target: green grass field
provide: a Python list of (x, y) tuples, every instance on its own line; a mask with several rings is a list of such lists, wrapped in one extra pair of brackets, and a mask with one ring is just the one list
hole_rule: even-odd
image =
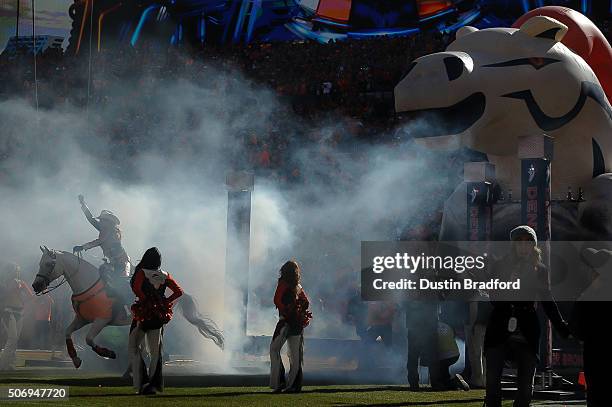
[[(46, 404), (51, 405), (56, 404), (64, 406), (114, 406), (147, 407), (172, 405), (177, 406), (314, 406), (362, 406), (366, 405), (387, 406), (440, 406), (481, 407), (484, 394), (483, 390), (444, 392), (433, 392), (426, 388), (417, 393), (408, 391), (406, 386), (352, 385), (305, 386), (301, 394), (271, 394), (269, 388), (259, 386), (237, 387), (202, 387), (207, 379), (203, 376), (171, 376), (166, 379), (167, 386), (164, 392), (153, 396), (138, 396), (126, 381), (116, 376), (103, 376), (94, 374), (37, 370), (16, 370), (18, 371), (0, 373), (0, 387), (37, 388), (64, 386), (69, 386), (69, 401), (29, 401), (23, 400), (11, 402), (0, 401), (1, 405), (18, 405), (22, 406)], [(508, 401), (504, 406), (512, 405)]]
[[(300, 394), (272, 394), (269, 388), (262, 386), (269, 378), (265, 375), (170, 374), (165, 377), (166, 387), (165, 392), (150, 396), (138, 396), (132, 388), (129, 381), (113, 373), (102, 374), (83, 371), (77, 373), (71, 369), (33, 368), (0, 373), (0, 394), (6, 394), (6, 388), (47, 388), (60, 386), (69, 388), (69, 399), (59, 401), (32, 401), (26, 400), (12, 401), (0, 400), (0, 406), (8, 405), (25, 406), (44, 404), (48, 406), (54, 405), (86, 407), (93, 406), (127, 406), (131, 407), (178, 406), (288, 406), (437, 406), (483, 407), (484, 390), (435, 392), (426, 387), (420, 392), (409, 392), (407, 386), (393, 385), (336, 385), (334, 381), (325, 382), (320, 380), (317, 385), (305, 386)], [(532, 405), (542, 407), (586, 407), (585, 401), (551, 402), (534, 400)], [(507, 399), (502, 406), (509, 407), (513, 403)]]
[[(270, 394), (269, 389), (261, 387), (199, 387), (193, 388), (169, 387), (162, 393), (152, 396), (136, 396), (130, 387), (84, 387), (70, 386), (70, 397), (68, 401), (57, 401), (63, 406), (115, 406), (146, 407), (171, 405), (190, 406), (288, 406), (298, 405), (305, 406), (362, 406), (366, 405), (387, 406), (424, 406), (443, 405), (467, 407), (482, 407), (483, 391), (457, 392), (431, 392), (426, 390), (418, 393), (406, 391), (406, 387), (394, 386), (321, 386), (305, 387), (301, 394)], [(9, 403), (22, 406), (55, 403), (47, 401), (32, 402), (28, 401), (17, 401)], [(2, 383), (0, 386), (10, 386), (10, 383)], [(19, 383), (20, 388), (29, 385)]]

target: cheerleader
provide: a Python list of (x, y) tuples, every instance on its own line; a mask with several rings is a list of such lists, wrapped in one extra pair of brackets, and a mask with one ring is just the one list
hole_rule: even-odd
[[(169, 274), (161, 269), (161, 255), (158, 248), (154, 247), (147, 250), (136, 268), (130, 282), (133, 291), (137, 298), (136, 302), (132, 306), (132, 312), (134, 316), (130, 332), (128, 349), (133, 379), (133, 385), (139, 394), (154, 394), (158, 391), (163, 391), (162, 361), (162, 348), (163, 326), (169, 322), (172, 317), (172, 308), (175, 301), (183, 294), (182, 290)], [(150, 353), (149, 369), (146, 368), (141, 352), (145, 339)], [(173, 294), (166, 298), (165, 293), (168, 287)]]
[[(280, 268), (280, 275), (274, 297), (274, 303), (279, 312), (279, 320), (276, 326), (270, 348), (271, 373), (270, 386), (275, 394), (283, 391), (287, 393), (296, 393), (301, 391), (302, 383), (303, 353), (303, 330), (308, 324), (313, 315), (308, 311), (309, 303), (308, 298), (300, 283), (300, 266), (294, 261), (288, 261)], [(285, 379), (285, 370), (281, 358), (281, 350), (285, 342), (288, 342), (290, 368), (288, 376)]]

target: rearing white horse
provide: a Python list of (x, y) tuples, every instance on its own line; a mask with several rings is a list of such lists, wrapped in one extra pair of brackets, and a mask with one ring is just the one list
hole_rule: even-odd
[[(72, 360), (75, 367), (80, 368), (81, 360), (77, 355), (72, 339), (72, 333), (87, 325), (93, 324), (86, 336), (86, 343), (99, 355), (106, 358), (117, 358), (114, 351), (97, 345), (94, 340), (105, 326), (124, 326), (132, 323), (131, 315), (126, 313), (120, 301), (108, 295), (105, 283), (96, 267), (71, 253), (49, 249), (45, 246), (41, 246), (42, 255), (39, 265), (39, 270), (32, 285), (33, 289), (37, 294), (44, 293), (51, 282), (63, 276), (73, 291), (72, 300), (75, 317), (65, 331), (67, 351)], [(214, 321), (201, 315), (192, 296), (185, 293), (176, 303), (182, 314), (192, 325), (196, 326), (201, 335), (211, 340), (223, 350), (224, 338)]]

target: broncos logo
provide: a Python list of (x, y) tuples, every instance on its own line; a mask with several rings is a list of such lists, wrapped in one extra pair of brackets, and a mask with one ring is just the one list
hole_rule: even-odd
[[(591, 42), (610, 47), (601, 33), (587, 18), (574, 11), (580, 18), (566, 12), (562, 17), (568, 24), (542, 14), (538, 9), (522, 19), (516, 28), (495, 28), (480, 30), (473, 27), (463, 27), (457, 33), (455, 41), (443, 52), (428, 55), (415, 60), (394, 91), (396, 112), (409, 112), (408, 116), (425, 119), (428, 126), (418, 126), (412, 134), (424, 144), (439, 147), (453, 148), (460, 144), (485, 153), (496, 166), (498, 178), (503, 187), (519, 191), (520, 169), (516, 156), (518, 136), (545, 133), (555, 138), (554, 174), (552, 180), (553, 196), (561, 194), (570, 186), (575, 188), (584, 186), (595, 176), (610, 171), (612, 164), (612, 108), (606, 94), (612, 94), (612, 89), (606, 91), (589, 62), (594, 63), (593, 49), (576, 53), (577, 47), (570, 48), (563, 43), (569, 27), (581, 26), (582, 30), (569, 36), (576, 44), (576, 36), (591, 35)], [(612, 51), (603, 70), (599, 59), (597, 70), (602, 76), (612, 72)]]

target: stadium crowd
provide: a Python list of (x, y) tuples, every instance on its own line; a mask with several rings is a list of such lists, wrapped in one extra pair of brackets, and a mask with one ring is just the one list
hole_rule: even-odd
[[(76, 56), (64, 55), (54, 49), (36, 57), (36, 68), (31, 54), (14, 55), (0, 54), (0, 98), (19, 96), (43, 108), (59, 107), (68, 104), (83, 106), (100, 111), (111, 105), (123, 106), (109, 134), (98, 134), (121, 152), (117, 157), (130, 158), (151, 141), (146, 137), (155, 120), (145, 106), (130, 103), (135, 97), (151, 95), (163, 82), (180, 78), (201, 84), (206, 82), (212, 72), (242, 72), (254, 87), (266, 86), (283, 102), (264, 128), (259, 125), (241, 132), (249, 161), (245, 166), (282, 183), (305, 181), (305, 175), (297, 167), (287, 165), (286, 153), (298, 144), (322, 145), (317, 150), (322, 160), (330, 160), (329, 148), (350, 147), (353, 141), (395, 143), (400, 135), (397, 131), (398, 119), (393, 113), (392, 90), (412, 60), (426, 54), (443, 50), (452, 39), (452, 35), (435, 32), (425, 32), (408, 37), (379, 37), (363, 40), (332, 41), (326, 44), (306, 41), (267, 43), (254, 43), (247, 46), (208, 46), (198, 49), (160, 47), (158, 43), (143, 41), (137, 48), (124, 47), (94, 51), (90, 61), (85, 48)], [(603, 21), (598, 25), (608, 38), (612, 38), (610, 21)], [(217, 85), (217, 92), (226, 92), (225, 86), (237, 85), (230, 82)], [(5, 145), (0, 152), (0, 160), (10, 153), (10, 146)], [(197, 119), (192, 117), (186, 127), (197, 125)], [(286, 136), (299, 130), (293, 138)], [(255, 99), (246, 102), (256, 104)], [(118, 173), (126, 173), (120, 167)]]
[[(367, 170), (367, 157), (358, 146), (371, 143), (387, 145), (392, 149), (410, 136), (403, 132), (405, 120), (393, 113), (392, 90), (412, 60), (426, 54), (443, 50), (452, 39), (452, 35), (435, 32), (423, 32), (409, 37), (379, 37), (363, 40), (332, 41), (326, 44), (304, 41), (215, 46), (208, 44), (200, 49), (160, 46), (158, 42), (143, 40), (138, 47), (115, 47), (92, 52), (91, 60), (85, 47), (79, 55), (65, 55), (55, 49), (33, 58), (31, 54), (0, 55), (0, 98), (21, 97), (43, 109), (60, 108), (67, 105), (87, 106), (88, 114), (102, 116), (112, 109), (113, 123), (91, 120), (93, 133), (112, 151), (103, 161), (113, 175), (124, 177), (130, 172), (128, 167), (134, 156), (153, 147), (165, 152), (172, 148), (167, 141), (172, 139), (179, 155), (189, 151), (195, 143), (188, 134), (203, 123), (196, 110), (185, 113), (174, 126), (176, 133), (164, 135), (165, 140), (151, 140), (150, 134), (160, 119), (158, 112), (149, 105), (135, 102), (145, 100), (170, 81), (185, 80), (213, 89), (213, 95), (221, 95), (245, 84), (255, 90), (267, 89), (275, 94), (279, 102), (268, 120), (251, 122), (236, 135), (243, 140), (241, 148), (232, 147), (238, 169), (254, 170), (257, 176), (269, 178), (286, 187), (324, 178), (339, 184), (350, 184), (360, 170)], [(440, 188), (440, 194), (448, 194), (448, 187), (454, 186), (465, 156), (460, 153), (455, 157), (438, 161), (450, 178), (446, 188)], [(19, 146), (9, 139), (0, 146), (0, 181), (9, 176), (1, 162)], [(290, 153), (307, 146), (308, 156), (299, 163), (289, 158)], [(598, 24), (608, 39), (612, 39), (610, 20)], [(347, 157), (355, 164), (347, 172), (339, 161), (339, 157)], [(244, 103), (256, 106), (260, 101), (248, 97)], [(304, 167), (303, 161), (317, 164)], [(220, 113), (230, 115), (232, 111)]]
[[(280, 96), (298, 98), (293, 107), (296, 112), (311, 119), (322, 111), (332, 111), (371, 120), (381, 120), (380, 112), (370, 103), (364, 103), (360, 96), (378, 92), (390, 92), (411, 60), (425, 54), (443, 49), (450, 39), (447, 35), (433, 33), (406, 37), (390, 38), (382, 37), (365, 40), (340, 41), (323, 44), (302, 41), (273, 43), (259, 43), (243, 46), (206, 47), (198, 50), (175, 48), (160, 49), (153, 43), (145, 43), (138, 48), (126, 47), (99, 51), (93, 55), (91, 78), (93, 87), (100, 91), (109, 78), (106, 74), (111, 73), (114, 79), (131, 78), (140, 76), (171, 77), (185, 77), (189, 73), (189, 79), (204, 82), (208, 67), (215, 66), (221, 69), (238, 69), (259, 84), (266, 84)], [(88, 60), (84, 50), (80, 56), (63, 55), (53, 50), (37, 56), (37, 79), (41, 104), (49, 107), (68, 100), (81, 104), (87, 96)], [(0, 60), (0, 96), (18, 95), (33, 99), (34, 62), (31, 55), (12, 56), (3, 54)], [(381, 118), (386, 121), (390, 118), (388, 113)]]
[[(60, 108), (67, 105), (86, 106), (93, 117), (113, 109), (113, 121), (96, 127), (100, 121), (92, 120), (92, 131), (112, 152), (101, 161), (114, 176), (125, 177), (134, 156), (153, 147), (168, 152), (168, 140), (175, 140), (179, 155), (189, 151), (194, 143), (186, 133), (202, 124), (196, 112), (188, 112), (175, 124), (176, 134), (168, 134), (166, 140), (151, 140), (150, 134), (160, 119), (150, 105), (133, 102), (149, 98), (166, 83), (182, 79), (212, 88), (215, 95), (222, 95), (235, 87), (247, 84), (255, 90), (267, 89), (277, 95), (278, 107), (267, 120), (250, 123), (237, 134), (243, 141), (242, 148), (231, 147), (239, 157), (234, 165), (240, 169), (254, 170), (257, 176), (269, 178), (286, 187), (326, 178), (337, 185), (350, 184), (358, 175), (359, 169), (368, 170), (367, 156), (357, 147), (372, 143), (386, 145), (393, 149), (408, 137), (399, 125), (401, 118), (394, 114), (391, 95), (393, 87), (400, 79), (412, 60), (426, 54), (443, 50), (453, 37), (433, 31), (407, 37), (378, 37), (365, 40), (336, 41), (325, 44), (303, 41), (227, 46), (206, 46), (198, 49), (160, 46), (158, 42), (144, 40), (138, 47), (116, 47), (93, 52), (91, 60), (85, 47), (76, 57), (52, 50), (36, 56), (36, 66), (32, 54), (0, 55), (0, 98), (21, 97), (43, 109)], [(440, 188), (439, 194), (444, 195), (456, 184), (465, 155), (460, 153), (450, 159), (438, 160), (449, 176), (448, 185)], [(20, 145), (9, 141), (0, 145), (0, 183), (10, 175), (1, 163)], [(288, 154), (307, 146), (308, 156), (297, 163)], [(608, 39), (612, 40), (611, 21), (602, 21), (599, 26)], [(348, 172), (339, 161), (339, 157), (348, 157), (354, 164)], [(254, 106), (260, 102), (251, 98), (244, 102)], [(238, 79), (234, 72), (241, 72), (246, 79)], [(427, 227), (437, 230), (436, 221)], [(219, 73), (228, 73), (219, 81)], [(439, 219), (439, 212), (431, 218)]]
[[(435, 32), (425, 32), (408, 37), (379, 37), (363, 40), (332, 41), (326, 44), (307, 41), (268, 43), (254, 43), (247, 46), (208, 46), (198, 49), (159, 46), (157, 42), (143, 41), (137, 48), (123, 47), (94, 51), (90, 60), (84, 48), (78, 56), (66, 55), (56, 50), (48, 51), (34, 59), (31, 54), (11, 55), (4, 53), (0, 56), (0, 98), (21, 97), (42, 108), (60, 107), (64, 105), (86, 106), (94, 112), (115, 105), (122, 106), (110, 132), (99, 130), (99, 135), (121, 152), (118, 157), (129, 158), (151, 143), (147, 136), (156, 124), (146, 106), (130, 103), (136, 96), (147, 97), (165, 81), (181, 78), (200, 84), (207, 82), (211, 72), (242, 72), (254, 88), (264, 86), (275, 93), (282, 102), (266, 126), (257, 125), (241, 132), (248, 159), (247, 168), (287, 184), (306, 179), (299, 169), (287, 164), (286, 153), (297, 144), (322, 145), (317, 150), (322, 160), (332, 159), (328, 148), (350, 148), (354, 141), (394, 143), (402, 135), (397, 132), (398, 120), (392, 109), (392, 90), (412, 60), (428, 53), (443, 50), (452, 39), (452, 35)], [(598, 23), (607, 39), (612, 39), (610, 20)], [(6, 142), (0, 149), (0, 160), (10, 154), (11, 144)], [(220, 94), (237, 83), (214, 84)], [(197, 125), (197, 115), (193, 114), (187, 120), (186, 127)], [(246, 102), (257, 104), (255, 99)]]

